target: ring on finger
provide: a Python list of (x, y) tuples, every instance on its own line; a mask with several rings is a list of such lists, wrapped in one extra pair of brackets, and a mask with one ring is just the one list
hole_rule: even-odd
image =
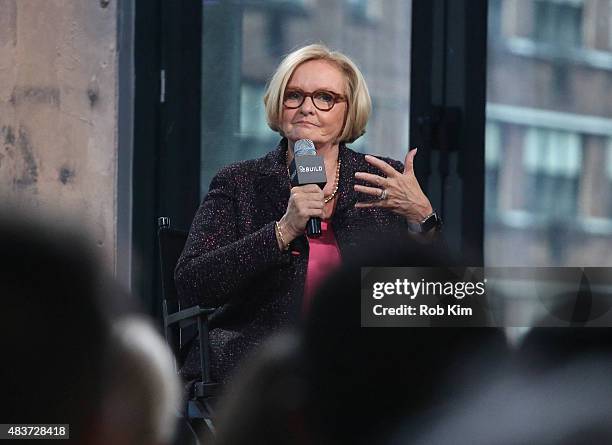
[(382, 201), (383, 200), (387, 199), (388, 192), (387, 189), (382, 188), (381, 191), (380, 196), (379, 194), (378, 199)]

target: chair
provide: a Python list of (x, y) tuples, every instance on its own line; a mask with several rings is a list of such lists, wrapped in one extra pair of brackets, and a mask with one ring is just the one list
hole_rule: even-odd
[(201, 374), (199, 380), (195, 382), (192, 393), (187, 401), (185, 415), (187, 422), (192, 430), (199, 430), (197, 423), (203, 422), (214, 435), (213, 412), (211, 402), (217, 393), (219, 388), (218, 384), (212, 381), (210, 373), (209, 316), (214, 312), (215, 308), (208, 308), (198, 305), (187, 308), (181, 308), (178, 299), (177, 291), (174, 282), (174, 270), (185, 244), (187, 237), (187, 233), (170, 227), (170, 218), (161, 216), (158, 220), (158, 235), (162, 292), (162, 311), (165, 337), (175, 356), (177, 370), (184, 364), (189, 345), (194, 341), (199, 341)]

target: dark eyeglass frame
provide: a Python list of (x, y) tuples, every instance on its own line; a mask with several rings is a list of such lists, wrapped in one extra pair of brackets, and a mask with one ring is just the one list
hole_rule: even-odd
[[(307, 97), (310, 97), (313, 104), (318, 110), (323, 111), (330, 111), (334, 107), (336, 103), (344, 102), (348, 101), (347, 100), (346, 96), (335, 92), (323, 89), (312, 91), (314, 92), (306, 92), (298, 88), (291, 88), (285, 90), (283, 97), (283, 105), (288, 109), (296, 109), (302, 106)], [(330, 107), (326, 109), (320, 107), (316, 105), (314, 97), (318, 93), (324, 93), (329, 95), (334, 99)], [(286, 105), (287, 94), (294, 92), (302, 94), (302, 101), (298, 105), (294, 106), (290, 106)]]

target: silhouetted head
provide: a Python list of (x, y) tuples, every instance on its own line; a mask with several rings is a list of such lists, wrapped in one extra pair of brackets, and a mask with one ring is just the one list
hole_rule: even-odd
[[(117, 294), (108, 292), (109, 283), (101, 280), (99, 266), (84, 240), (68, 232), (21, 220), (4, 220), (0, 221), (0, 291), (2, 298), (0, 305), (0, 349), (3, 353), (3, 364), (0, 368), (0, 380), (2, 387), (3, 421), (7, 423), (45, 423), (70, 424), (70, 436), (78, 441), (87, 434), (86, 428), (97, 414), (103, 390), (109, 333), (108, 319), (102, 304), (112, 306), (110, 300)], [(103, 295), (108, 301), (100, 301)]]
[(412, 327), (361, 327), (361, 266), (439, 267), (444, 268), (461, 263), (437, 245), (414, 243), (404, 237), (389, 240), (379, 239), (366, 249), (360, 248), (361, 256), (353, 256), (353, 262), (348, 264), (324, 286), (315, 298), (305, 328), (305, 356), (309, 401), (306, 411), (320, 443), (382, 443), (385, 439), (385, 432), (391, 431), (404, 416), (430, 409), (438, 401), (462, 389), (450, 383), (455, 380), (463, 381), (465, 376), (475, 370), (482, 371), (481, 365), (493, 359), (498, 366), (507, 355), (505, 339), (501, 331), (491, 328)]

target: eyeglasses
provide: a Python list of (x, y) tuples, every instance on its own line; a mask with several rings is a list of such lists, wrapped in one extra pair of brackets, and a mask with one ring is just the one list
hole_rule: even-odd
[(299, 108), (304, 102), (306, 97), (310, 97), (315, 107), (321, 111), (328, 111), (332, 109), (336, 103), (347, 101), (346, 97), (340, 94), (324, 90), (318, 90), (310, 93), (297, 89), (292, 89), (285, 92), (283, 100), (283, 104), (286, 108), (293, 109)]

